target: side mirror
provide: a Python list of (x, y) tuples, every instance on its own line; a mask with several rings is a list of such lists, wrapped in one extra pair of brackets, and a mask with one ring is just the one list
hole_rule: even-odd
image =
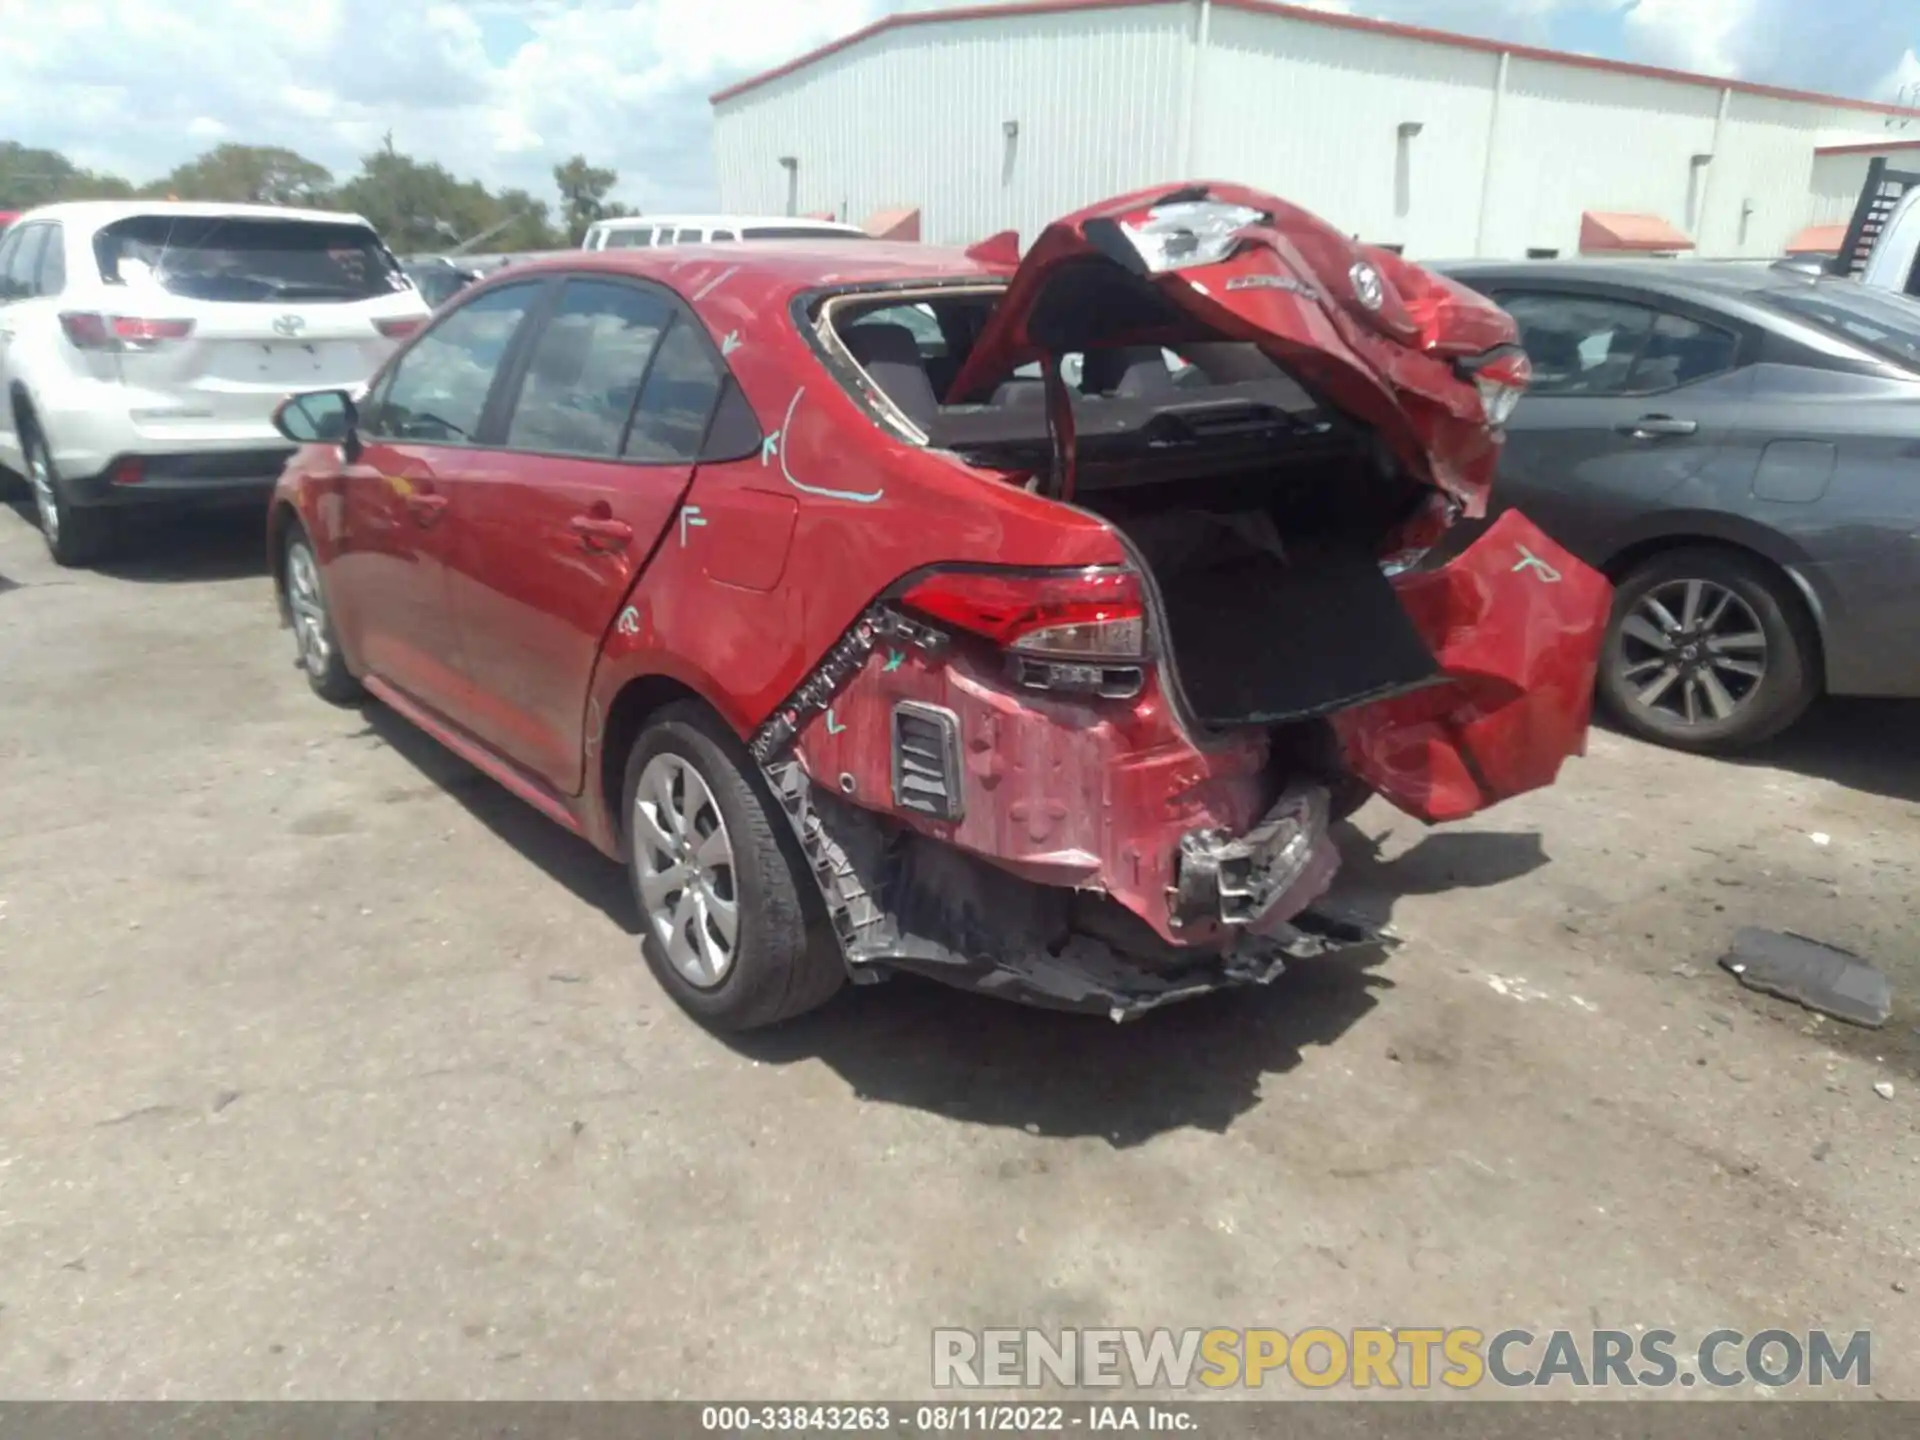
[(324, 443), (341, 445), (351, 452), (357, 451), (357, 407), (352, 396), (346, 390), (321, 390), (290, 395), (277, 406), (273, 415), (274, 426), (285, 438), (300, 444)]

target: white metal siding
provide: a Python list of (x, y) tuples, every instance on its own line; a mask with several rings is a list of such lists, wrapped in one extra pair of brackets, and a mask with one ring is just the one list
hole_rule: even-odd
[(1700, 255), (1775, 255), (1806, 223), (1842, 218), (1827, 166), (1816, 191), (1815, 147), (1883, 139), (1882, 118), (1866, 111), (1521, 56), (1491, 51), (1212, 5), (1204, 48), (1196, 48), (1201, 6), (1171, 3), (906, 25), (884, 32), (716, 106), (716, 148), (722, 205), (733, 210), (780, 212), (788, 199), (780, 155), (799, 157), (798, 209), (832, 211), (856, 222), (885, 207), (920, 205), (926, 240), (964, 243), (1012, 227), (1029, 239), (1047, 220), (1107, 195), (1162, 181), (1207, 178), (1240, 180), (1288, 197), (1362, 239), (1430, 258), (1524, 255), (1532, 247), (1576, 255), (1583, 211), (1651, 213), (1696, 238)]
[[(716, 160), (724, 209), (780, 213), (788, 200), (781, 155), (798, 158), (798, 210), (832, 210), (857, 223), (883, 208), (918, 205), (925, 240), (965, 244), (1010, 227), (1028, 237), (1062, 212), (1118, 192), (1181, 177), (1177, 140), (1191, 12), (1178, 5), (1010, 18), (1001, 21), (914, 25), (883, 34), (728, 101), (716, 108)], [(1003, 131), (1008, 120), (1019, 126), (1013, 141)]]

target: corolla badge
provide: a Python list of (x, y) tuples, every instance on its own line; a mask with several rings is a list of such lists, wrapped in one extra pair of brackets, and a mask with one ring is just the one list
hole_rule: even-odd
[(1292, 277), (1267, 274), (1256, 273), (1232, 277), (1226, 281), (1225, 290), (1232, 291), (1259, 289), (1278, 290), (1294, 294), (1309, 300), (1318, 301), (1319, 293), (1311, 287)]
[(305, 322), (301, 315), (287, 314), (277, 317), (272, 323), (272, 328), (276, 334), (289, 338), (297, 336), (304, 330)]

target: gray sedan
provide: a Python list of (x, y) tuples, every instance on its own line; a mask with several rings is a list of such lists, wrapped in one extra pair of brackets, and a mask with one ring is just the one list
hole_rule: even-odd
[[(1511, 420), (1494, 505), (1519, 508), (1575, 554), (1606, 571), (1619, 587), (1598, 681), (1600, 701), (1633, 733), (1681, 749), (1718, 750), (1753, 744), (1791, 725), (1818, 694), (1920, 697), (1920, 302), (1779, 265), (1699, 262), (1470, 263), (1437, 267), (1499, 302), (1515, 317), (1534, 368), (1534, 384)], [(1452, 553), (1479, 528), (1461, 526), (1447, 548)]]

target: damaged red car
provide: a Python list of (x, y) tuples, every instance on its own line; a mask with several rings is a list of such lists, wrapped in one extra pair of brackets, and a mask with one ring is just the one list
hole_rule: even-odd
[(1269, 195), (1218, 183), (1126, 195), (1056, 222), (1021, 256), (1011, 235), (961, 251), (863, 241), (580, 253), (514, 268), (463, 293), (366, 388), (291, 396), (279, 421), (299, 450), (279, 485), (269, 531), (280, 603), (311, 685), (335, 702), (369, 692), (630, 870), (649, 966), (682, 1007), (720, 1029), (768, 1025), (816, 1006), (842, 985), (909, 971), (1029, 1002), (1125, 1018), (1175, 999), (1278, 975), (1287, 960), (1374, 938), (1325, 899), (1339, 859), (1330, 826), (1374, 792), (1428, 823), (1456, 819), (1548, 782), (1584, 744), (1608, 585), (1514, 513), (1442, 569), (1420, 558), (1456, 517), (1482, 513), (1507, 418), (1530, 374), (1511, 320), (1484, 300)]

